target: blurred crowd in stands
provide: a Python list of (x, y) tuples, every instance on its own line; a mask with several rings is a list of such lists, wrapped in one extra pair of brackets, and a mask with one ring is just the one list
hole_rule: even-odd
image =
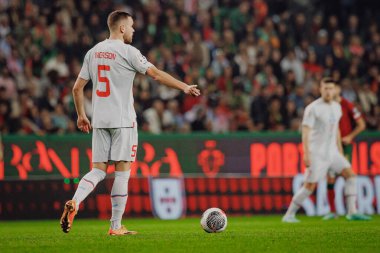
[[(143, 75), (136, 75), (134, 87), (135, 106), (140, 130), (153, 133), (176, 132), (184, 133), (200, 131), (219, 133), (242, 131), (298, 131), (305, 106), (319, 96), (319, 80), (324, 76), (331, 76), (342, 84), (342, 96), (355, 103), (364, 114), (368, 130), (380, 130), (380, 24), (379, 5), (376, 1), (362, 0), (312, 1), (300, 0), (255, 0), (245, 1), (223, 0), (141, 0), (137, 1), (107, 0), (94, 1), (56, 0), (0, 0), (0, 127), (2, 133), (32, 134), (73, 133), (78, 131), (71, 90), (79, 71), (85, 54), (92, 46), (108, 37), (106, 18), (112, 10), (121, 9), (132, 13), (135, 19), (135, 34), (133, 44), (155, 65), (189, 84), (198, 84), (202, 92), (202, 96), (194, 98), (168, 88)], [(85, 90), (85, 112), (91, 117), (92, 84), (88, 83)]]

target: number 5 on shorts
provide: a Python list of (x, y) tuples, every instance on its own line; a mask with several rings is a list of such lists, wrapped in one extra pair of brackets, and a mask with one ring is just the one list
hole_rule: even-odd
[(110, 71), (110, 66), (108, 65), (98, 65), (98, 82), (101, 83), (105, 83), (106, 88), (105, 91), (102, 91), (98, 89), (96, 90), (96, 94), (100, 97), (108, 97), (110, 94), (110, 83), (108, 78), (104, 76), (101, 75), (101, 71)]
[(132, 148), (132, 152), (131, 157), (136, 157), (137, 151), (137, 145), (133, 145)]

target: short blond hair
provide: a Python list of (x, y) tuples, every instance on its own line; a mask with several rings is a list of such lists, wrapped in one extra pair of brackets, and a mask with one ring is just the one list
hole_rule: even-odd
[(132, 16), (128, 13), (124, 11), (117, 10), (112, 12), (108, 15), (107, 22), (107, 24), (110, 31), (114, 31), (117, 27), (118, 24), (120, 20), (127, 19), (130, 17), (132, 18)]

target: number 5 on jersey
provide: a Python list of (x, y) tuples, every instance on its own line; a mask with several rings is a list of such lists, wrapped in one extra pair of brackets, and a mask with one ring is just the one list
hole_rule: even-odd
[[(96, 94), (100, 97), (108, 97), (110, 94), (110, 84), (109, 80), (106, 76), (102, 76), (102, 71), (110, 71), (110, 66), (108, 65), (98, 65), (98, 89), (96, 90)], [(100, 83), (105, 83), (105, 89), (104, 91), (100, 90), (99, 91), (99, 87)]]

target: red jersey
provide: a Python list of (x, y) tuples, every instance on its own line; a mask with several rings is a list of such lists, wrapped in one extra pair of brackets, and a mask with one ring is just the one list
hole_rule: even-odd
[(354, 104), (342, 97), (340, 103), (342, 111), (342, 116), (339, 123), (339, 127), (341, 134), (342, 137), (344, 137), (351, 133), (353, 129), (353, 121), (356, 121), (362, 117), (361, 113), (360, 112), (354, 105)]

